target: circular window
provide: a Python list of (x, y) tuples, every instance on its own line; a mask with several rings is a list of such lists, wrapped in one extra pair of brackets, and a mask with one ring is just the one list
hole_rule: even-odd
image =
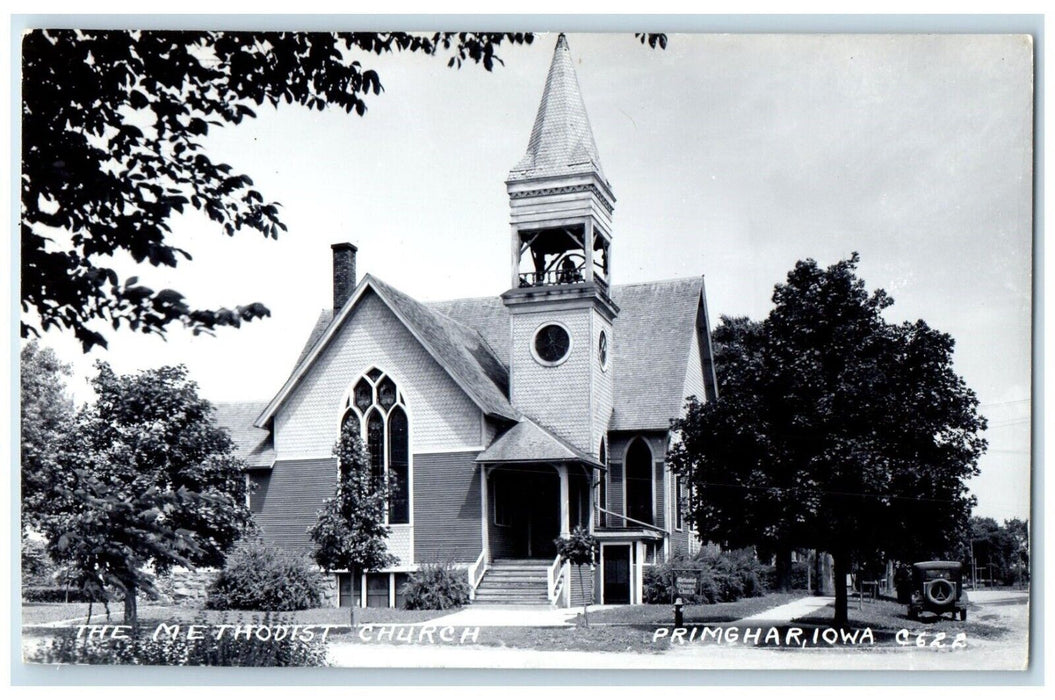
[(569, 333), (563, 326), (556, 324), (547, 324), (538, 329), (535, 334), (533, 345), (534, 355), (542, 364), (555, 365), (566, 359), (570, 349), (571, 341)]
[(608, 337), (606, 332), (603, 329), (600, 333), (598, 343), (598, 357), (602, 370), (606, 370), (608, 360), (609, 346)]

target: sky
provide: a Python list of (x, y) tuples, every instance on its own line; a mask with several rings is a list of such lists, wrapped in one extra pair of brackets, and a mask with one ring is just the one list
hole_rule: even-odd
[[(826, 266), (859, 251), (859, 274), (871, 289), (882, 287), (896, 300), (885, 316), (891, 322), (921, 318), (956, 338), (955, 367), (979, 396), (990, 448), (971, 487), (978, 499), (976, 514), (1001, 519), (1029, 514), (1029, 461), (1032, 197), (1032, 48), (1028, 38), (996, 35), (670, 35), (666, 51), (649, 50), (630, 35), (567, 35), (602, 163), (616, 197), (611, 272), (615, 284), (704, 275), (712, 324), (723, 315), (766, 316), (773, 288), (800, 259), (811, 257)], [(422, 300), (499, 294), (509, 286), (509, 214), (504, 179), (525, 150), (556, 37), (539, 34), (533, 46), (502, 48), (505, 64), (488, 73), (473, 64), (454, 71), (439, 60), (403, 55), (360, 59), (379, 72), (385, 92), (369, 99), (367, 116), (270, 106), (237, 127), (214, 130), (204, 142), (212, 157), (250, 175), (265, 198), (279, 201), (288, 230), (276, 242), (248, 230), (228, 239), (201, 215), (182, 216), (173, 223), (173, 240), (195, 257), (173, 271), (117, 265), (149, 286), (177, 288), (203, 308), (263, 302), (273, 316), (209, 338), (174, 329), (165, 340), (124, 332), (108, 334), (111, 348), (84, 355), (71, 337), (50, 333), (42, 340), (76, 368), (69, 387), (79, 401), (91, 398), (86, 381), (97, 358), (121, 372), (183, 362), (212, 401), (270, 399), (287, 377), (320, 310), (331, 305), (331, 243), (350, 240), (359, 247), (357, 267)]]

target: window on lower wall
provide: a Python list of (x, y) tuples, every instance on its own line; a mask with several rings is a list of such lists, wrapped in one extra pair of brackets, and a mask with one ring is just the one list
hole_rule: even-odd
[(389, 574), (385, 573), (372, 573), (367, 575), (367, 607), (373, 608), (382, 607), (389, 608)]
[(339, 603), (340, 607), (357, 607), (360, 605), (361, 593), (361, 577), (357, 574), (344, 573), (338, 575)]

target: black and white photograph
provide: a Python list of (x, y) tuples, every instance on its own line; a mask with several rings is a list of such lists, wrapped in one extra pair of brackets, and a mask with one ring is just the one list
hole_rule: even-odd
[(70, 666), (323, 667), (367, 669), (490, 669), (608, 669), (1028, 672), (1033, 593), (1034, 36), (1013, 32), (582, 31), (448, 31), (365, 31), (352, 18), (158, 29), (156, 23), (30, 24), (16, 41), (19, 230), (9, 243), (20, 296), (12, 334), (20, 475), (16, 497), (21, 662), (58, 680)]

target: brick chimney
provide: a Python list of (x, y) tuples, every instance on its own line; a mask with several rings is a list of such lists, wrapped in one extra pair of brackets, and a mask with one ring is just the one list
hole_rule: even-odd
[(333, 311), (335, 315), (340, 311), (351, 296), (356, 286), (356, 259), (357, 247), (349, 242), (332, 244), (333, 276)]

